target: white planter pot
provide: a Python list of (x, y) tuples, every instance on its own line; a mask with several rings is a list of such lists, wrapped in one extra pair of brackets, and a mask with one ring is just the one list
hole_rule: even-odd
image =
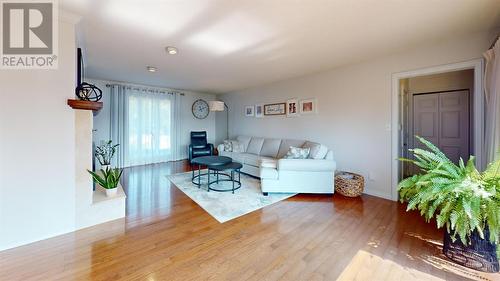
[(105, 189), (106, 191), (106, 196), (109, 197), (113, 197), (117, 195), (118, 188), (115, 188), (111, 189)]

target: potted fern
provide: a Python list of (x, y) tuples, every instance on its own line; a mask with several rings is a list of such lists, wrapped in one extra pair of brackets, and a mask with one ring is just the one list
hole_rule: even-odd
[(421, 173), (407, 178), (401, 181), (398, 186), (401, 202), (407, 201), (407, 211), (416, 209), (420, 210), (421, 215), (428, 221), (435, 217), (438, 229), (446, 226), (443, 251), (446, 256), (459, 264), (475, 269), (488, 272), (498, 272), (499, 268), (497, 248), (500, 234), (500, 161), (489, 164), (487, 170), (481, 173), (476, 169), (473, 156), (465, 163), (461, 158), (458, 165), (454, 163), (434, 145), (428, 141), (418, 136), (416, 137), (428, 150), (416, 148), (410, 150), (413, 154), (415, 159), (400, 159), (414, 164), (421, 169)]
[(102, 146), (97, 146), (95, 152), (95, 157), (98, 161), (100, 164), (102, 169), (104, 170), (110, 167), (111, 161), (115, 154), (118, 146), (119, 146), (119, 144), (115, 144), (115, 145), (112, 144), (112, 140), (110, 140), (101, 145)]
[(123, 171), (122, 169), (116, 168), (112, 169), (108, 167), (105, 169), (101, 169), (99, 174), (95, 172), (87, 170), (92, 176), (93, 180), (106, 190), (106, 197), (112, 197), (116, 196), (118, 188), (118, 184)]

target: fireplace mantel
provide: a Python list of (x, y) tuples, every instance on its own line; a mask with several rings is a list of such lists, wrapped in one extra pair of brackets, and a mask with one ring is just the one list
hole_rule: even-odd
[(101, 102), (97, 102), (80, 100), (72, 99), (68, 99), (67, 102), (68, 105), (74, 109), (89, 110), (93, 110), (91, 111), (97, 112), (102, 109), (103, 105), (103, 103)]

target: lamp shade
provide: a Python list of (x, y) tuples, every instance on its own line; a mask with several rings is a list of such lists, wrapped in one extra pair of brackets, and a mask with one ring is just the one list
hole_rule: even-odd
[(220, 111), (224, 111), (225, 107), (225, 106), (224, 102), (220, 101), (209, 101), (209, 105), (210, 111), (216, 111), (214, 112)]

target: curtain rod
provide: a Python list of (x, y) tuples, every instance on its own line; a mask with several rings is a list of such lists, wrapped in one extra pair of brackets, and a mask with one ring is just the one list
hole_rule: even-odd
[(112, 84), (108, 84), (104, 85), (108, 88), (111, 87), (115, 85), (119, 85), (124, 87), (128, 89), (138, 90), (143, 91), (153, 92), (164, 93), (170, 93), (168, 94), (178, 93), (182, 96), (186, 95), (185, 94), (181, 92), (173, 90), (167, 90), (159, 88), (150, 87), (142, 86), (130, 85), (119, 83), (114, 83)]

